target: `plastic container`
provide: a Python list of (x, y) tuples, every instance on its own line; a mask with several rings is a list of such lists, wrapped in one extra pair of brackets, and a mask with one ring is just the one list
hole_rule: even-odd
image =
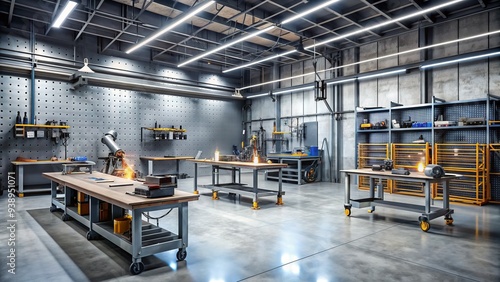
[(123, 218), (118, 218), (114, 219), (114, 233), (120, 234), (124, 234), (126, 232), (130, 230), (130, 226), (131, 220), (129, 217), (121, 217)]
[(309, 153), (310, 156), (319, 156), (318, 146), (310, 146)]

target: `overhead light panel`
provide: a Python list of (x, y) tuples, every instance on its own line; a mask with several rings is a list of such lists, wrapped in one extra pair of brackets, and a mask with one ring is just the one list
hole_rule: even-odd
[(188, 60), (178, 65), (177, 67), (181, 67), (185, 65), (198, 60), (209, 55), (224, 49), (238, 43), (246, 40), (252, 37), (256, 36), (260, 34), (268, 31), (274, 28), (275, 26), (273, 25), (261, 30), (258, 30), (245, 36), (239, 38), (235, 40), (211, 50), (203, 53)]
[(125, 52), (128, 54), (136, 50), (154, 40), (160, 36), (171, 30), (187, 20), (216, 2), (212, 0), (197, 5), (192, 7), (192, 10), (186, 14), (177, 18), (171, 23), (167, 26), (163, 28), (146, 39), (137, 44)]
[(394, 74), (404, 73), (408, 70), (404, 69), (400, 69), (400, 70), (389, 71), (380, 73), (373, 74), (371, 75), (361, 76), (356, 79), (361, 80), (373, 78), (384, 76), (386, 76)]
[(421, 66), (421, 69), (431, 68), (433, 67), (446, 65), (451, 64), (468, 61), (484, 58), (489, 57), (500, 55), (500, 52), (493, 52), (491, 53), (490, 53), (479, 55), (462, 58), (458, 59), (450, 60), (442, 62), (424, 65)]
[(289, 18), (283, 21), (281, 24), (286, 24), (291, 22), (299, 18), (301, 18), (305, 16), (318, 10), (328, 6), (334, 3), (340, 1), (338, 0), (330, 0), (332, 1), (327, 1), (324, 3), (314, 7), (296, 15)]
[(68, 1), (64, 7), (62, 11), (54, 22), (52, 26), (54, 28), (59, 28), (66, 19), (68, 16), (74, 9), (78, 4), (77, 2), (73, 1)]

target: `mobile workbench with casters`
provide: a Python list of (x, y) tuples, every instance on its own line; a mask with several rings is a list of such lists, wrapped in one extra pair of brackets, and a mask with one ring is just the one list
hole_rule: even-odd
[[(349, 169), (351, 170), (340, 170), (345, 173), (345, 198), (344, 209), (346, 217), (351, 215), (351, 207), (361, 208), (370, 207), (369, 212), (375, 212), (375, 206), (381, 206), (421, 213), (419, 217), (419, 223), (422, 231), (426, 232), (430, 229), (430, 225), (429, 221), (439, 217), (444, 216), (446, 225), (449, 225), (453, 223), (452, 215), (454, 211), (449, 206), (449, 181), (463, 176), (456, 174), (446, 174), (439, 178), (435, 178), (427, 176), (422, 172), (412, 172), (408, 175), (392, 174), (391, 171), (374, 171), (370, 169)], [(384, 191), (382, 184), (382, 179), (391, 180), (397, 180), (416, 183), (424, 186), (425, 195), (424, 206), (420, 205), (384, 200)], [(355, 199), (351, 199), (350, 194), (351, 176), (369, 176), (370, 186), (370, 194), (369, 198)], [(441, 208), (431, 206), (431, 187), (433, 183), (441, 183), (443, 187), (443, 207)], [(375, 182), (376, 179), (380, 179), (377, 185)], [(378, 195), (375, 198), (375, 187)]]
[[(88, 228), (87, 239), (91, 240), (102, 236), (132, 255), (132, 262), (130, 266), (130, 274), (138, 274), (145, 270), (141, 258), (161, 252), (178, 249), (177, 260), (183, 260), (187, 257), (188, 235), (188, 202), (198, 200), (199, 195), (176, 190), (173, 196), (157, 198), (146, 198), (127, 194), (133, 192), (137, 186), (143, 185), (142, 183), (97, 172), (91, 174), (80, 174), (42, 173), (45, 177), (51, 180), (51, 204), (50, 211), (63, 210), (63, 220), (73, 218)], [(142, 214), (147, 212), (166, 209), (178, 209), (178, 230), (177, 234), (146, 222), (142, 221)], [(130, 236), (114, 233), (114, 219), (121, 218), (127, 210), (132, 212)], [(89, 201), (89, 211), (87, 216), (78, 212), (72, 203), (76, 191), (88, 195)], [(100, 221), (100, 202), (111, 203), (111, 219)], [(58, 198), (57, 185), (63, 186), (65, 191), (63, 199)]]

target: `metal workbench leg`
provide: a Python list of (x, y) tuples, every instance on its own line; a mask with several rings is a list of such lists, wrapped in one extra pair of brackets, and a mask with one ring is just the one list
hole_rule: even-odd
[(449, 209), (449, 194), (448, 187), (449, 181), (447, 180), (443, 182), (443, 208), (445, 209)]
[(94, 231), (93, 230), (93, 224), (99, 222), (99, 202), (100, 202), (97, 198), (90, 196), (89, 197), (89, 230), (86, 235), (88, 240), (92, 240), (97, 238), (98, 234)]
[(279, 168), (278, 173), (278, 193), (277, 200), (276, 204), (279, 205), (283, 205), (282, 194), (282, 168)]
[(198, 192), (197, 187), (198, 171), (198, 164), (196, 163), (193, 165), (195, 166), (194, 171), (194, 194), (199, 194), (199, 190)]
[(55, 212), (53, 211), (57, 210), (56, 202), (57, 200), (57, 189), (58, 183), (55, 182), (51, 180), (51, 201), (50, 212)]
[(144, 265), (141, 260), (142, 238), (142, 219), (140, 210), (134, 209), (132, 212), (132, 226), (131, 230), (132, 232), (131, 236), (132, 246), (132, 262), (129, 269), (132, 274), (137, 274), (141, 273), (144, 269)]
[(425, 211), (426, 215), (429, 215), (431, 211), (430, 207), (431, 205), (431, 193), (430, 191), (431, 187), (430, 187), (431, 185), (428, 180), (427, 182), (426, 180), (425, 185)]
[(345, 212), (346, 216), (350, 216), (351, 212), (351, 207), (352, 205), (350, 203), (350, 185), (351, 185), (350, 181), (350, 177), (349, 173), (345, 173), (344, 181), (345, 183), (344, 200), (344, 204)]
[(152, 176), (153, 174), (153, 160), (148, 160), (148, 175)]
[(18, 189), (18, 197), (24, 197), (24, 166), (22, 165), (18, 165), (16, 166), (16, 170)]
[(180, 175), (180, 160), (176, 160), (176, 174), (178, 178)]
[(302, 184), (302, 179), (301, 181), (302, 175), (302, 163), (300, 159), (297, 161), (298, 165), (298, 170), (297, 174), (298, 178), (297, 180), (297, 184), (300, 185)]
[(182, 241), (182, 247), (178, 249), (177, 256), (178, 261), (183, 261), (187, 257), (187, 253), (186, 249), (188, 245), (188, 204), (186, 201), (185, 203), (181, 203), (178, 209), (178, 233), (179, 237)]
[(253, 202), (252, 209), (257, 210), (255, 209), (260, 209), (259, 205), (258, 204), (258, 171), (259, 170), (255, 169), (253, 171), (253, 194), (254, 192), (253, 198)]

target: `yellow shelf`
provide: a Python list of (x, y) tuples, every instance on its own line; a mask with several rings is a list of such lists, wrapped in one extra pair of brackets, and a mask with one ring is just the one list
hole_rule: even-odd
[(165, 131), (182, 132), (186, 132), (186, 130), (185, 129), (169, 128), (149, 128), (145, 127), (145, 129), (155, 131)]
[(43, 128), (60, 129), (66, 129), (70, 128), (70, 126), (56, 125), (48, 125), (30, 124), (15, 124), (15, 127), (30, 127)]

